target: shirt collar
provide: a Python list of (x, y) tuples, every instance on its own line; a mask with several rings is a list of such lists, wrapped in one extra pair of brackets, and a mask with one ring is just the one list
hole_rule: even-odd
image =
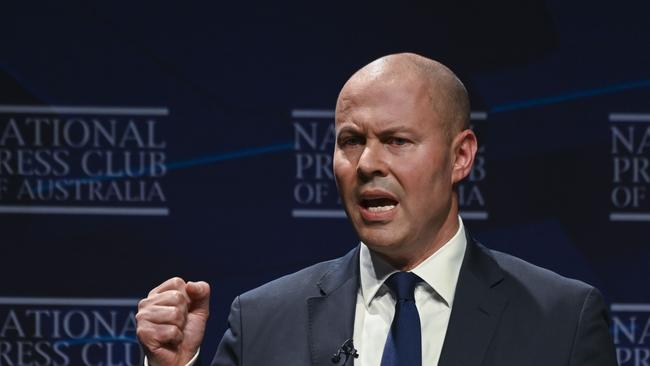
[[(459, 227), (455, 235), (445, 244), (411, 271), (417, 275), (441, 297), (448, 307), (452, 307), (457, 282), (467, 243), (463, 222), (459, 216)], [(398, 271), (378, 255), (370, 250), (365, 244), (361, 242), (360, 255), (360, 270), (361, 290), (365, 305), (369, 307), (372, 301), (381, 289), (384, 282), (390, 275)]]

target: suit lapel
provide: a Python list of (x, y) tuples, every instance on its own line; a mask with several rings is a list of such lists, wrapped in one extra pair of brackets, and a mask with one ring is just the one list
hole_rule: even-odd
[(467, 233), (467, 249), (460, 272), (449, 323), (438, 366), (477, 366), (481, 365), (487, 349), (507, 302), (506, 298), (494, 290), (503, 279), (503, 274), (497, 263), (487, 254), (486, 249), (478, 244)]
[[(335, 365), (332, 361), (332, 356), (345, 341), (351, 338), (353, 334), (356, 300), (359, 283), (359, 246), (345, 256), (332, 262), (329, 269), (317, 283), (321, 296), (313, 297), (307, 299), (309, 318), (309, 340), (312, 364), (316, 366)], [(345, 355), (336, 365), (344, 365)], [(352, 357), (345, 365), (353, 365)]]

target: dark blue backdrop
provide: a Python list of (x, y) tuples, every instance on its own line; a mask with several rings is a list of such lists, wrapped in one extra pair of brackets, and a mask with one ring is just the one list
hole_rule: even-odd
[[(489, 247), (513, 253), (535, 263), (598, 286), (612, 305), (619, 363), (632, 366), (650, 360), (649, 226), (650, 218), (650, 133), (649, 4), (641, 1), (626, 3), (507, 0), (494, 2), (456, 1), (389, 3), (309, 3), (245, 2), (177, 4), (76, 1), (6, 4), (0, 16), (0, 229), (2, 244), (0, 303), (0, 363), (91, 364), (114, 357), (133, 363), (139, 355), (125, 355), (133, 341), (132, 304), (165, 278), (177, 275), (187, 279), (209, 281), (213, 288), (212, 315), (202, 353), (210, 358), (223, 331), (230, 302), (238, 293), (315, 262), (341, 255), (358, 243), (350, 226), (341, 216), (329, 170), (331, 112), (341, 85), (358, 68), (381, 55), (410, 50), (441, 61), (455, 70), (471, 92), (475, 127), (484, 150), (473, 180), (466, 182), (465, 222), (474, 235)], [(134, 175), (106, 175), (107, 163), (123, 169), (124, 157), (133, 164), (159, 162)], [(35, 312), (41, 310), (42, 324), (37, 324)], [(143, 183), (144, 196), (133, 193)]]

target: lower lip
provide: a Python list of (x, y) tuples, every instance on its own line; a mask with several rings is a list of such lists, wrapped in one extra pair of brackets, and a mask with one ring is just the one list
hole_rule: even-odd
[(385, 211), (372, 212), (365, 207), (360, 205), (358, 205), (360, 212), (362, 217), (365, 221), (378, 222), (388, 221), (394, 218), (397, 210), (396, 210), (399, 204), (396, 204), (392, 209)]

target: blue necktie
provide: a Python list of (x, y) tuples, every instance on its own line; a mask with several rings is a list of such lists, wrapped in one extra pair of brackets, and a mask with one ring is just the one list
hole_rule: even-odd
[(416, 284), (422, 280), (416, 275), (410, 272), (397, 272), (390, 276), (385, 283), (397, 297), (395, 308), (395, 313), (386, 342), (381, 362), (381, 366), (422, 366), (421, 351), (421, 331), (419, 315), (415, 302), (414, 295), (414, 291)]

